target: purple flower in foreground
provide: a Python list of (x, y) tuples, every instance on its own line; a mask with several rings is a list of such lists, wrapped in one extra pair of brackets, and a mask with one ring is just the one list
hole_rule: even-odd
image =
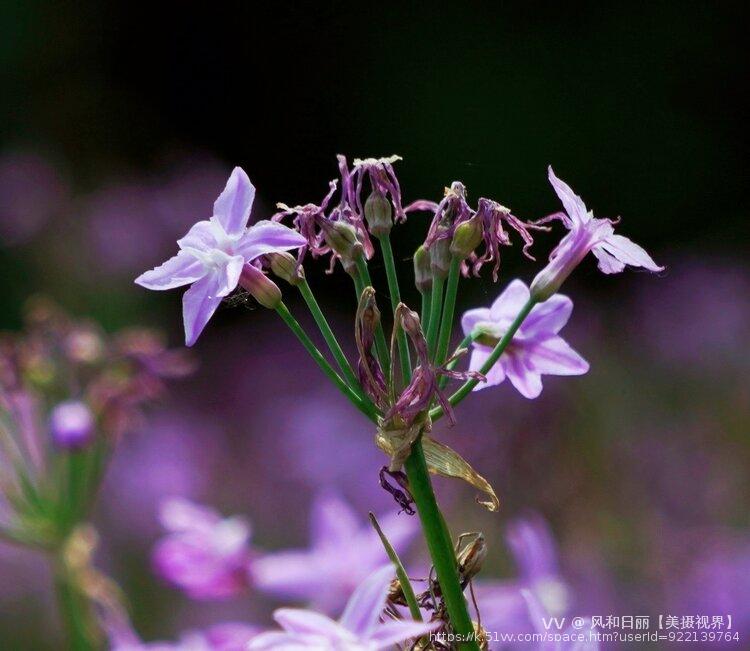
[[(254, 561), (252, 568), (254, 584), (260, 589), (279, 597), (310, 602), (317, 608), (329, 613), (337, 612), (360, 582), (384, 561), (385, 555), (380, 539), (370, 525), (360, 521), (349, 505), (333, 494), (317, 497), (311, 512), (311, 549), (284, 551), (266, 555)], [(415, 523), (407, 517), (391, 514), (380, 519), (381, 526), (395, 548), (400, 551), (416, 531)]]
[(211, 219), (197, 222), (178, 243), (180, 251), (160, 266), (144, 273), (135, 280), (137, 284), (152, 290), (165, 290), (191, 284), (183, 297), (183, 311), (186, 345), (193, 345), (223, 298), (237, 287), (244, 273), (251, 279), (262, 273), (251, 263), (261, 256), (286, 251), (304, 246), (306, 242), (303, 236), (284, 225), (269, 221), (259, 221), (248, 228), (247, 226), (256, 190), (244, 171), (237, 166), (230, 176), (225, 188), (214, 204), (214, 213)]
[[(541, 375), (578, 375), (587, 373), (589, 364), (557, 334), (567, 322), (572, 312), (573, 304), (570, 298), (558, 294), (545, 302), (535, 306), (497, 362), (486, 374), (486, 382), (479, 382), (475, 390), (502, 383), (507, 377), (518, 391), (524, 396), (531, 399), (539, 396), (542, 390)], [(470, 370), (479, 371), (491, 354), (493, 348), (503, 335), (529, 298), (530, 294), (528, 287), (520, 280), (513, 280), (494, 302), (490, 308), (476, 308), (465, 312), (462, 318), (462, 327), (465, 335), (476, 334), (471, 355)]]
[(53, 442), (62, 449), (78, 449), (87, 445), (91, 440), (94, 433), (94, 418), (89, 408), (83, 403), (79, 401), (67, 401), (58, 404), (52, 411), (50, 417), (50, 430)]
[(170, 533), (156, 544), (152, 558), (156, 573), (195, 599), (205, 600), (226, 598), (236, 595), (249, 585), (250, 548), (249, 543), (251, 532), (249, 524), (243, 518), (235, 517), (224, 519), (212, 509), (200, 506), (183, 499), (171, 499), (163, 503), (160, 510), (160, 522)]
[(663, 271), (663, 267), (657, 265), (645, 250), (624, 236), (614, 234), (613, 226), (617, 220), (595, 218), (592, 212), (588, 211), (582, 199), (564, 182), (556, 177), (550, 165), (548, 169), (549, 180), (565, 208), (565, 213), (558, 212), (536, 223), (538, 224), (558, 219), (570, 230), (550, 255), (550, 262), (535, 278), (531, 285), (531, 293), (541, 301), (545, 300), (555, 293), (568, 276), (590, 251), (597, 257), (599, 269), (606, 274), (618, 273), (624, 270), (625, 266), (641, 267), (653, 272)]
[(429, 623), (401, 620), (379, 622), (384, 609), (390, 584), (394, 576), (393, 567), (389, 565), (374, 571), (352, 594), (341, 617), (336, 621), (324, 615), (306, 610), (282, 608), (275, 611), (274, 618), (284, 631), (263, 633), (254, 638), (246, 648), (250, 650), (281, 650), (316, 649), (320, 651), (374, 651), (388, 648), (426, 634), (440, 626), (440, 622)]

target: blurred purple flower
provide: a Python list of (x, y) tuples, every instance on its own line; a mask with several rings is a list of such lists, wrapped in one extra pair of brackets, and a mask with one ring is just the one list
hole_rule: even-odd
[(180, 252), (161, 265), (139, 276), (134, 282), (150, 290), (166, 290), (190, 284), (183, 297), (183, 314), (185, 329), (186, 345), (193, 345), (223, 298), (238, 286), (244, 266), (261, 256), (305, 246), (306, 240), (300, 234), (283, 225), (268, 221), (261, 221), (247, 227), (256, 190), (244, 171), (237, 166), (230, 176), (224, 189), (214, 204), (214, 213), (211, 219), (197, 222), (178, 243)]
[[(544, 302), (535, 306), (497, 362), (486, 374), (486, 382), (480, 382), (474, 390), (501, 384), (507, 377), (518, 391), (524, 396), (531, 399), (539, 396), (542, 390), (541, 374), (578, 375), (586, 373), (589, 369), (588, 363), (557, 334), (567, 322), (572, 312), (573, 304), (569, 298), (561, 295), (556, 295)], [(470, 362), (470, 370), (479, 371), (489, 357), (496, 343), (500, 340), (529, 298), (529, 289), (521, 280), (513, 280), (494, 302), (490, 308), (476, 308), (465, 312), (462, 318), (462, 327), (465, 335), (474, 334), (478, 335), (474, 342)]]
[(240, 516), (224, 519), (213, 509), (197, 505), (183, 499), (170, 499), (161, 504), (160, 515), (161, 524), (169, 531), (167, 536), (158, 542), (153, 552), (152, 560), (156, 574), (186, 592), (191, 598), (202, 600), (222, 599), (231, 597), (245, 590), (249, 583), (249, 569), (251, 557), (250, 544), (251, 528)]
[(426, 634), (440, 626), (440, 622), (429, 623), (400, 620), (380, 622), (380, 618), (385, 606), (389, 587), (394, 575), (394, 568), (389, 565), (374, 571), (357, 588), (349, 600), (341, 617), (336, 621), (324, 615), (306, 610), (284, 608), (274, 611), (274, 618), (284, 631), (263, 633), (254, 638), (246, 648), (253, 650), (279, 650), (316, 649), (320, 651), (333, 651), (345, 649), (349, 651), (375, 651), (381, 649), (391, 648), (395, 645)]
[(52, 409), (50, 416), (50, 430), (53, 442), (59, 447), (65, 449), (78, 449), (87, 445), (92, 439), (94, 432), (94, 419), (90, 410), (83, 402), (72, 400), (60, 403)]
[(545, 617), (564, 615), (568, 609), (569, 590), (559, 574), (556, 547), (548, 526), (540, 516), (532, 515), (509, 524), (506, 538), (519, 571), (518, 579), (506, 581), (478, 581), (474, 588), (484, 628), (488, 631), (516, 633), (533, 631), (540, 623), (535, 620), (535, 612), (529, 608), (529, 600), (523, 592), (531, 593), (534, 604), (538, 603)]
[(559, 212), (537, 222), (538, 225), (558, 218), (570, 232), (564, 237), (550, 255), (550, 262), (535, 278), (531, 285), (531, 292), (541, 300), (545, 300), (557, 292), (563, 282), (590, 251), (597, 257), (599, 269), (606, 274), (622, 272), (626, 265), (641, 267), (653, 272), (663, 271), (663, 267), (658, 266), (644, 249), (624, 236), (614, 234), (614, 225), (617, 220), (594, 218), (593, 213), (589, 212), (581, 198), (564, 182), (556, 177), (550, 165), (548, 169), (548, 178), (565, 209), (565, 213)]
[[(328, 614), (337, 612), (360, 582), (384, 561), (385, 553), (380, 540), (370, 525), (362, 522), (348, 504), (331, 493), (316, 498), (311, 511), (311, 549), (285, 551), (268, 554), (255, 560), (251, 569), (255, 585), (260, 589), (278, 597), (306, 601)], [(381, 526), (393, 546), (400, 552), (416, 531), (416, 523), (405, 515), (388, 514), (380, 519)]]
[(7, 245), (20, 244), (29, 240), (68, 199), (68, 190), (55, 168), (45, 159), (37, 154), (26, 152), (13, 152), (4, 154), (0, 160), (0, 244)]
[(178, 642), (142, 642), (129, 626), (123, 627), (119, 630), (109, 630), (111, 651), (246, 651), (249, 643), (261, 630), (257, 627), (240, 623), (221, 623), (199, 631), (188, 631), (182, 634)]

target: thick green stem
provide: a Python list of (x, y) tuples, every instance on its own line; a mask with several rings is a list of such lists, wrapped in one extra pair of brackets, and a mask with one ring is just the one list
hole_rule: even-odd
[(73, 651), (92, 651), (98, 647), (91, 639), (94, 633), (92, 626), (93, 621), (90, 606), (85, 596), (71, 583), (69, 574), (61, 561), (57, 561), (57, 566), (55, 570), (55, 586), (60, 614), (66, 629), (68, 644), (67, 648)]
[[(386, 377), (390, 377), (390, 350), (383, 330), (382, 323), (378, 323), (375, 335), (375, 341), (377, 356)], [(359, 292), (360, 297), (363, 289), (368, 286), (373, 287), (366, 260), (363, 255), (359, 255), (356, 260), (357, 271), (360, 278), (361, 288)]]
[[(479, 369), (480, 373), (485, 374), (493, 367), (512, 340), (518, 329), (529, 314), (537, 301), (532, 297), (527, 302), (511, 324), (509, 328), (493, 349), (490, 355), (483, 366)], [(465, 382), (449, 399), (450, 404), (454, 406), (463, 400), (473, 389), (478, 384), (480, 380), (472, 379)], [(430, 411), (430, 416), (433, 421), (439, 418), (443, 415), (443, 411), (442, 407), (437, 407)]]
[(458, 648), (478, 651), (479, 647), (474, 638), (474, 629), (460, 583), (458, 568), (453, 545), (437, 503), (429, 476), (421, 440), (417, 440), (412, 447), (412, 451), (405, 463), (405, 468), (409, 482), (409, 488), (415, 502), (430, 555), (432, 560), (453, 631), (464, 641), (458, 644)]
[(298, 286), (298, 288), (310, 311), (314, 319), (332, 354), (351, 389), (362, 398), (365, 398), (361, 393), (358, 380), (349, 362), (332, 330), (306, 280), (302, 279)]
[[(385, 264), (391, 302), (393, 312), (395, 319), (396, 310), (401, 301), (394, 257), (389, 235), (385, 234), (379, 238)], [(411, 378), (412, 371), (407, 338), (406, 334), (402, 328), (398, 328), (397, 342), (398, 344), (400, 364), (403, 384), (407, 385)]]
[(444, 278), (438, 275), (434, 275), (431, 293), (430, 308), (430, 314), (426, 336), (430, 357), (434, 354), (441, 322), (442, 298), (442, 293), (444, 282)]
[(291, 314), (283, 302), (275, 309), (277, 313), (297, 337), (307, 351), (325, 374), (350, 401), (356, 407), (371, 420), (375, 422), (377, 419), (374, 409), (366, 404), (346, 383), (331, 366), (298, 322)]
[(421, 309), (420, 316), (422, 328), (424, 333), (426, 333), (429, 326), (430, 311), (431, 301), (431, 289), (421, 292)]
[(458, 257), (454, 256), (451, 261), (445, 294), (443, 310), (436, 355), (434, 359), (435, 365), (439, 366), (443, 364), (447, 354), (452, 332), (453, 318), (455, 308), (458, 285), (460, 276), (460, 269), (461, 261)]

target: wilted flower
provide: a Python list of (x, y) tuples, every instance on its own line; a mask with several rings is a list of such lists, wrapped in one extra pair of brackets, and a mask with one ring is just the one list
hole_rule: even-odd
[[(267, 554), (255, 560), (252, 566), (252, 573), (255, 585), (260, 589), (279, 597), (309, 602), (325, 612), (336, 612), (346, 601), (358, 584), (374, 569), (383, 563), (385, 554), (380, 539), (369, 523), (361, 522), (349, 505), (333, 494), (318, 496), (313, 504), (311, 515), (311, 549), (286, 551)], [(407, 517), (390, 514), (380, 520), (382, 528), (395, 548), (400, 550), (416, 532), (416, 523)]]
[[(567, 322), (572, 312), (573, 302), (566, 296), (555, 296), (547, 301), (534, 307), (500, 358), (486, 374), (486, 381), (478, 383), (474, 390), (501, 384), (507, 377), (518, 391), (527, 398), (537, 398), (542, 390), (541, 376), (545, 374), (560, 375), (578, 375), (587, 373), (589, 364), (557, 334)], [(529, 289), (521, 280), (513, 280), (494, 302), (490, 308), (476, 308), (465, 312), (462, 318), (462, 327), (465, 335), (475, 335), (470, 362), (470, 369), (479, 370), (485, 364), (492, 350), (529, 299)]]
[(243, 272), (255, 275), (260, 272), (256, 269), (246, 271), (245, 267), (263, 255), (295, 249), (305, 245), (305, 237), (287, 227), (270, 221), (261, 221), (247, 227), (256, 190), (244, 171), (237, 166), (229, 178), (225, 188), (214, 204), (214, 214), (211, 219), (197, 222), (182, 239), (178, 240), (179, 253), (161, 265), (139, 276), (135, 282), (148, 289), (165, 290), (191, 284), (183, 297), (183, 314), (185, 329), (186, 345), (193, 345), (223, 298), (233, 291), (240, 283)]
[(235, 517), (224, 519), (213, 509), (197, 505), (183, 499), (173, 499), (163, 502), (160, 511), (160, 521), (169, 534), (157, 543), (152, 556), (153, 564), (157, 574), (185, 592), (192, 598), (204, 600), (229, 598), (243, 591), (249, 585), (250, 547), (250, 526), (243, 518)]
[(259, 651), (270, 650), (316, 649), (320, 651), (373, 651), (390, 648), (413, 638), (427, 634), (440, 626), (440, 622), (429, 623), (403, 620), (379, 621), (385, 607), (390, 585), (395, 573), (391, 565), (381, 568), (370, 574), (351, 596), (341, 617), (336, 621), (324, 615), (306, 610), (284, 608), (274, 611), (274, 618), (284, 631), (263, 633), (254, 638), (246, 648)]
[(641, 267), (653, 272), (663, 271), (663, 267), (658, 266), (644, 249), (624, 236), (614, 234), (614, 225), (617, 220), (595, 218), (592, 212), (588, 211), (582, 199), (564, 182), (556, 177), (551, 166), (547, 169), (549, 180), (565, 208), (565, 213), (558, 212), (536, 223), (541, 224), (558, 218), (570, 232), (561, 241), (551, 254), (549, 264), (538, 273), (531, 285), (532, 295), (540, 301), (546, 300), (556, 292), (568, 276), (590, 251), (597, 257), (599, 269), (606, 274), (622, 272), (626, 265)]
[(94, 434), (94, 421), (91, 411), (83, 402), (73, 400), (60, 403), (52, 410), (50, 417), (50, 432), (54, 443), (59, 447), (65, 449), (75, 449), (83, 447), (91, 441)]

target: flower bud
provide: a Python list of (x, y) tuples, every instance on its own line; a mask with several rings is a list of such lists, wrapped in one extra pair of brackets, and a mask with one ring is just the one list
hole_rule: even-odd
[(483, 240), (483, 230), (480, 215), (475, 215), (474, 217), (458, 225), (455, 229), (453, 237), (450, 246), (450, 251), (453, 256), (463, 260), (467, 258), (480, 244)]
[(338, 221), (322, 220), (321, 225), (326, 243), (342, 260), (345, 264), (353, 260), (362, 253), (363, 247), (353, 226), (343, 221)]
[(92, 440), (94, 433), (94, 419), (90, 409), (81, 401), (67, 401), (58, 404), (51, 412), (49, 424), (53, 442), (59, 447), (65, 449), (79, 449), (85, 447)]
[(368, 197), (364, 206), (364, 214), (370, 231), (374, 236), (379, 237), (389, 234), (393, 224), (391, 203), (385, 195), (379, 192), (373, 191)]
[(432, 287), (432, 273), (430, 259), (430, 254), (427, 248), (422, 244), (416, 251), (413, 258), (414, 268), (415, 284), (420, 293), (425, 293), (430, 291)]
[(452, 257), (450, 251), (450, 240), (445, 238), (435, 240), (429, 248), (431, 260), (431, 268), (434, 277), (438, 277), (442, 279), (446, 278), (449, 272)]
[(305, 278), (304, 270), (295, 257), (285, 251), (281, 253), (272, 253), (266, 256), (268, 258), (272, 272), (278, 277), (284, 280), (291, 285), (296, 286)]
[(241, 274), (239, 284), (251, 294), (259, 304), (269, 309), (276, 309), (281, 302), (282, 295), (280, 290), (276, 284), (271, 280), (260, 270), (251, 264), (245, 264)]

